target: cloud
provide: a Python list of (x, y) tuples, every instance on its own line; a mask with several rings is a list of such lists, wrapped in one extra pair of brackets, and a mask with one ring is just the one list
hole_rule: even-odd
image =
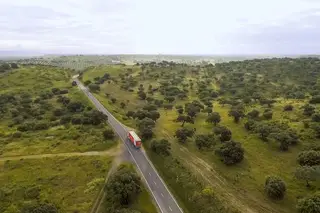
[[(0, 10), (0, 30), (1, 36), (0, 49), (12, 49), (18, 46), (25, 49), (38, 50), (45, 52), (67, 52), (96, 53), (105, 52), (114, 53), (122, 51), (132, 51), (131, 46), (133, 42), (126, 36), (130, 35), (130, 29), (126, 21), (126, 12), (132, 5), (122, 1), (107, 0), (105, 1), (101, 0), (85, 1), (86, 0), (72, 1), (59, 0), (53, 1), (46, 0), (40, 1), (29, 1), (20, 0), (16, 1), (6, 1)], [(104, 48), (109, 47), (109, 49)]]
[(315, 0), (271, 0), (267, 1), (245, 0), (240, 1), (228, 0), (221, 1), (217, 0), (164, 0), (160, 1), (152, 0), (45, 0), (1, 0), (0, 13), (0, 49), (13, 50), (35, 50), (48, 53), (103, 53), (108, 54), (127, 53), (158, 54), (156, 53), (179, 54), (252, 54), (259, 53), (264, 54), (299, 53), (319, 53), (320, 48), (320, 32), (318, 28), (320, 21), (320, 2)]

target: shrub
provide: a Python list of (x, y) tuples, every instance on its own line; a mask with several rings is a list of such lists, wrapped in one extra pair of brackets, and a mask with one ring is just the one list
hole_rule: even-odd
[(320, 122), (320, 114), (318, 113), (316, 113), (312, 115), (312, 121), (315, 122)]
[(12, 132), (12, 137), (15, 138), (20, 138), (22, 136), (22, 132), (17, 131), (13, 133)]
[(41, 190), (39, 186), (34, 186), (26, 189), (24, 197), (27, 199), (36, 199), (40, 196), (40, 192)]
[(59, 109), (55, 109), (53, 112), (53, 115), (55, 116), (59, 116), (57, 117), (64, 115), (65, 114), (65, 110), (61, 108), (57, 108)]
[(58, 209), (57, 208), (54, 204), (46, 203), (41, 203), (43, 204), (39, 204), (27, 205), (22, 208), (21, 213), (58, 213)]
[(78, 116), (74, 116), (73, 118), (72, 116), (71, 123), (75, 125), (79, 125), (83, 123), (82, 117)]
[(299, 152), (298, 159), (298, 163), (302, 166), (309, 166), (320, 165), (320, 151), (317, 151), (311, 150), (309, 151), (304, 151), (300, 153)]
[(77, 102), (70, 102), (67, 107), (67, 109), (71, 112), (82, 112), (84, 110), (85, 106), (80, 102), (76, 101)]
[(222, 142), (231, 140), (232, 134), (231, 129), (230, 131), (227, 127), (223, 127), (225, 128), (222, 128), (220, 135), (220, 139)]
[(287, 105), (285, 105), (283, 110), (286, 111), (292, 111), (293, 110), (293, 106), (289, 104)]
[(49, 128), (50, 126), (48, 122), (44, 121), (40, 122), (35, 124), (33, 129), (36, 130), (45, 130)]
[(66, 94), (70, 92), (66, 89), (62, 89), (64, 90), (60, 90), (60, 94)]
[(257, 110), (255, 109), (253, 110), (246, 115), (250, 118), (253, 118), (254, 119), (259, 117), (260, 112)]
[(62, 116), (60, 120), (60, 124), (64, 125), (65, 124), (69, 123), (71, 121), (72, 117), (69, 115), (64, 115), (66, 116)]
[(151, 143), (151, 147), (152, 151), (153, 151), (158, 154), (161, 155), (166, 156), (170, 155), (171, 144), (166, 140), (164, 139), (160, 140), (153, 140)]
[(278, 200), (283, 199), (286, 189), (286, 187), (285, 182), (278, 177), (274, 176), (268, 176), (265, 182), (265, 190), (267, 194), (270, 198)]
[(100, 86), (98, 84), (92, 83), (90, 85), (89, 83), (88, 89), (89, 87), (90, 91), (95, 92), (100, 91)]
[(269, 120), (272, 119), (273, 115), (273, 112), (271, 111), (267, 111), (263, 113), (263, 116), (264, 118)]
[(107, 199), (117, 206), (125, 206), (131, 204), (137, 197), (137, 196), (141, 191), (141, 184), (142, 184), (139, 176), (133, 171), (125, 165), (122, 165), (110, 178), (105, 187), (105, 190), (108, 195)]
[(216, 150), (216, 154), (218, 154), (221, 158), (221, 159), (226, 165), (230, 165), (241, 162), (243, 160), (244, 156), (244, 150), (241, 145), (240, 143), (232, 141), (228, 141), (223, 144)]
[(195, 143), (197, 147), (199, 150), (203, 149), (207, 149), (211, 148), (214, 144), (214, 135), (196, 135), (195, 139)]
[(301, 198), (298, 202), (297, 208), (299, 213), (319, 213), (320, 211), (320, 194), (315, 194), (315, 195), (302, 199)]
[(106, 140), (110, 140), (114, 138), (115, 136), (114, 132), (110, 129), (107, 129), (103, 131), (103, 136)]

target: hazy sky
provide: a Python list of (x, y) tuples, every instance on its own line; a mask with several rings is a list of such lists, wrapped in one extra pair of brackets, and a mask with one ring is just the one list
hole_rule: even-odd
[(48, 53), (103, 53), (108, 54), (127, 53), (150, 54), (246, 54), (311, 54), (320, 53), (320, 0), (189, 0), (0, 0), (0, 50), (29, 50)]

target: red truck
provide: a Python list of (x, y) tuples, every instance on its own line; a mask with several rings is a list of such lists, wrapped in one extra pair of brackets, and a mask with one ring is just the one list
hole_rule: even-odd
[(141, 140), (137, 134), (133, 131), (129, 131), (128, 134), (128, 138), (131, 143), (137, 148), (140, 148), (141, 146)]

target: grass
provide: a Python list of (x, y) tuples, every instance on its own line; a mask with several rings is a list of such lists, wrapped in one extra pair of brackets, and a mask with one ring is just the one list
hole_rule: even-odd
[[(79, 152), (105, 150), (117, 144), (114, 140), (105, 140), (102, 135), (103, 128), (109, 128), (106, 126), (99, 126), (101, 127), (86, 125), (87, 126), (63, 125), (53, 126), (46, 130), (27, 132), (23, 132), (21, 137), (11, 137), (16, 131), (17, 126), (9, 127), (12, 122), (12, 118), (8, 112), (0, 119), (0, 135), (3, 135), (0, 139), (0, 156), (26, 155), (46, 153)], [(10, 94), (19, 95), (22, 93), (29, 93), (34, 101), (43, 91), (51, 91), (52, 88), (66, 89), (70, 92), (64, 95), (72, 101), (78, 101), (87, 106), (94, 106), (77, 87), (72, 87), (71, 82), (71, 73), (67, 70), (58, 68), (43, 66), (24, 66), (16, 70), (13, 70), (0, 77), (0, 94)], [(46, 101), (52, 106), (43, 116), (46, 121), (51, 120), (53, 108), (65, 108), (59, 103), (57, 103), (57, 98), (55, 97)], [(11, 106), (15, 108), (20, 106)]]
[[(318, 143), (319, 140), (314, 141), (304, 140), (305, 136), (310, 133), (309, 130), (304, 130), (302, 120), (305, 119), (301, 112), (300, 107), (304, 104), (302, 101), (284, 100), (278, 100), (273, 109), (273, 120), (287, 122), (293, 128), (303, 135), (303, 141), (294, 147), (290, 147), (289, 152), (280, 152), (277, 143), (271, 141), (268, 143), (263, 142), (257, 135), (247, 132), (243, 126), (243, 120), (236, 124), (231, 117), (228, 116), (229, 106), (222, 106), (215, 102), (213, 109), (221, 115), (221, 125), (226, 126), (232, 130), (232, 138), (236, 141), (240, 142), (245, 150), (245, 158), (240, 164), (232, 166), (227, 166), (222, 163), (213, 151), (202, 152), (198, 151), (192, 139), (184, 145), (179, 144), (173, 136), (176, 130), (182, 125), (173, 121), (177, 116), (175, 109), (167, 111), (160, 109), (161, 116), (156, 125), (154, 132), (157, 138), (166, 138), (171, 142), (173, 155), (181, 159), (185, 164), (186, 168), (190, 169), (204, 184), (210, 184), (226, 203), (232, 203), (228, 197), (223, 195), (230, 192), (235, 198), (237, 207), (246, 206), (256, 212), (294, 212), (297, 199), (305, 196), (319, 190), (320, 183), (313, 183), (313, 188), (307, 189), (304, 183), (295, 179), (293, 174), (298, 165), (296, 161), (299, 152), (311, 144)], [(138, 100), (136, 93), (132, 93), (121, 90), (119, 85), (104, 83), (101, 87), (101, 92), (95, 95), (104, 105), (127, 125), (134, 126), (134, 120), (124, 120), (123, 117), (128, 110), (136, 110), (141, 108), (146, 102)], [(264, 192), (264, 183), (267, 175), (275, 175), (279, 176), (286, 182), (287, 190), (285, 197), (282, 201), (273, 201), (267, 198)], [(150, 151), (147, 144), (144, 145), (147, 150), (149, 155), (160, 172), (179, 200), (183, 202), (182, 206), (190, 209), (181, 192), (181, 188), (169, 175), (175, 175), (168, 172), (163, 165), (163, 161), (154, 156)], [(197, 117), (195, 124), (186, 124), (185, 127), (197, 127), (197, 134), (206, 134), (212, 132), (213, 125), (209, 124), (205, 122), (206, 114), (200, 113)], [(120, 73), (124, 71), (124, 67), (116, 72), (116, 68), (112, 68), (110, 66), (102, 68), (94, 68), (94, 70), (88, 70), (84, 75), (84, 79), (92, 79), (97, 76), (101, 76), (110, 70), (111, 75), (115, 77)], [(283, 112), (283, 106), (288, 103), (292, 103), (294, 106), (294, 112)], [(117, 103), (113, 104), (109, 101), (111, 100), (104, 95), (107, 91), (113, 97), (117, 98)], [(129, 100), (128, 108), (121, 110), (119, 102)], [(192, 100), (196, 98), (195, 89), (190, 91), (188, 99)], [(152, 82), (148, 80), (143, 81), (137, 77), (141, 83), (146, 87)], [(260, 106), (247, 107), (248, 111), (254, 108), (258, 108), (261, 113), (264, 109)], [(183, 104), (189, 100), (176, 102), (174, 104)], [(214, 89), (219, 85), (212, 84)], [(157, 98), (162, 98), (162, 96), (157, 94)], [(188, 76), (187, 79), (195, 79)], [(246, 207), (241, 210), (246, 211)], [(133, 88), (136, 91), (137, 87)]]
[[(43, 202), (48, 201), (56, 205), (61, 213), (73, 212), (77, 212), (81, 213), (88, 212), (99, 190), (103, 185), (105, 176), (109, 169), (112, 159), (109, 157), (96, 156), (92, 157), (88, 156), (87, 157), (53, 158), (48, 158), (33, 160), (27, 160), (0, 162), (0, 197), (0, 212), (17, 212), (25, 204), (32, 202)], [(39, 188), (39, 193), (32, 196), (26, 196), (28, 190), (33, 188)], [(9, 209), (14, 209), (17, 211), (9, 211)]]

